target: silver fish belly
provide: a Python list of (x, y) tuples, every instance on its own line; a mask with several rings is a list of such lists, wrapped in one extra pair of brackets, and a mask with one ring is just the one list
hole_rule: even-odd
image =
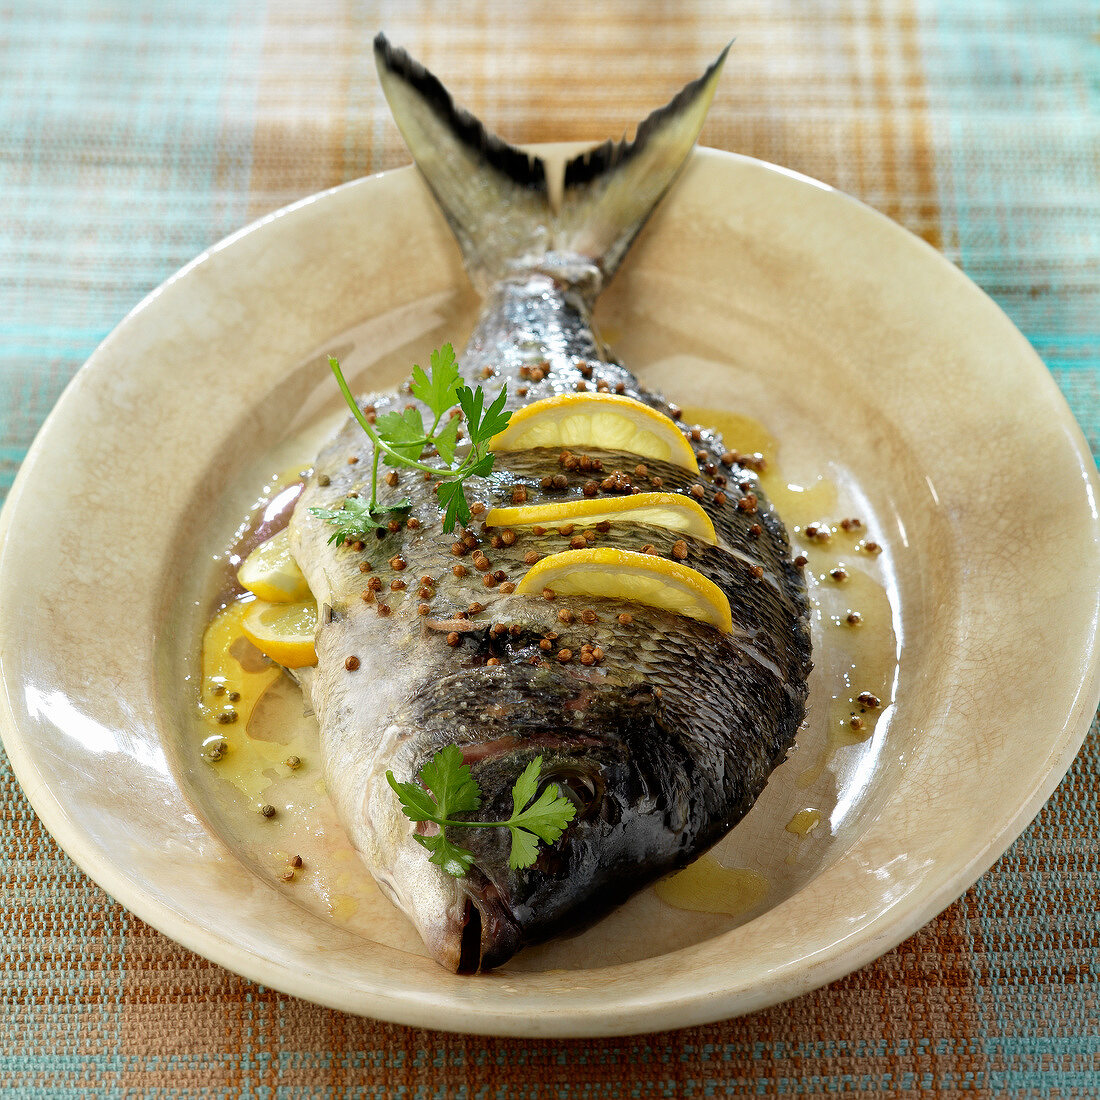
[[(309, 509), (339, 507), (348, 494), (369, 491), (372, 443), (352, 421), (322, 451), (291, 520), (291, 549), (322, 609), (316, 670), (303, 682), (319, 721), (326, 781), (340, 817), (374, 877), (414, 922), (433, 956), (447, 968), (462, 972), (497, 967), (523, 946), (587, 923), (659, 876), (686, 864), (717, 841), (748, 811), (788, 749), (803, 716), (810, 659), (807, 599), (784, 529), (750, 469), (721, 463), (722, 440), (705, 431), (697, 441), (699, 471), (595, 447), (563, 460), (556, 448), (498, 454), (493, 475), (471, 483), (470, 500), (492, 506), (583, 499), (597, 476), (600, 495), (652, 488), (688, 494), (697, 485), (718, 537), (717, 546), (634, 522), (598, 534), (599, 544), (672, 556), (673, 543), (686, 543), (688, 564), (718, 585), (730, 601), (735, 631), (729, 635), (670, 611), (609, 599), (530, 599), (512, 590), (535, 558), (570, 548), (558, 530), (520, 529), (507, 542), (482, 523), (445, 535), (433, 486), (419, 471), (401, 470), (380, 488), (382, 505), (409, 498), (412, 512), (360, 545), (330, 546), (331, 529)], [(671, 408), (610, 357), (592, 329), (591, 306), (653, 206), (666, 191), (692, 147), (717, 78), (718, 64), (643, 124), (633, 145), (606, 146), (567, 166), (563, 206), (549, 210), (542, 164), (493, 138), (455, 106), (435, 78), (380, 38), (375, 49), (384, 88), (411, 149), (455, 230), (485, 309), (459, 363), (465, 378), (507, 385), (509, 409), (583, 386), (631, 396), (665, 413)], [(510, 870), (505, 829), (471, 829), (463, 839), (476, 856), (469, 875), (456, 879), (429, 862), (385, 777), (388, 770), (405, 782), (446, 745), (458, 745), (482, 790), (487, 821), (508, 817), (512, 784), (534, 756), (577, 809), (570, 827), (529, 869)], [(378, 412), (416, 402), (403, 393), (370, 397)], [(586, 644), (603, 651), (598, 665), (561, 658)]]

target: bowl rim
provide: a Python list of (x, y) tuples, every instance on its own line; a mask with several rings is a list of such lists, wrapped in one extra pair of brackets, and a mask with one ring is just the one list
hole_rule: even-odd
[[(931, 888), (862, 922), (816, 958), (790, 961), (752, 989), (638, 995), (609, 1007), (575, 1009), (539, 1028), (538, 1036), (565, 1037), (632, 1034), (698, 1024), (755, 1011), (818, 988), (869, 963), (907, 938), (971, 886), (1027, 827), (1068, 770), (1084, 740), (1100, 700), (1099, 634), (1094, 630), (1086, 674), (1059, 733), (1050, 743), (1050, 767), (1035, 779), (1028, 798)], [(481, 1011), (458, 1023), (427, 997), (378, 988), (370, 993), (335, 990), (322, 978), (304, 969), (297, 972), (229, 942), (140, 888), (111, 857), (84, 833), (41, 776), (16, 719), (3, 664), (5, 628), (0, 616), (0, 735), (14, 773), (35, 812), (60, 846), (85, 874), (138, 917), (181, 945), (248, 979), (328, 1007), (411, 1025), (482, 1034), (528, 1036), (534, 1034), (515, 1019), (516, 1006), (505, 1000), (499, 1013)], [(125, 333), (133, 319), (148, 310), (168, 286), (186, 277), (194, 268), (276, 221), (337, 194), (372, 185), (373, 180), (416, 172), (411, 165), (362, 178), (313, 194), (261, 217), (203, 251), (139, 302), (99, 345), (69, 383), (43, 423), (16, 476), (0, 515), (0, 568), (9, 531), (41, 455), (49, 445), (60, 410), (74, 399), (75, 387)], [(803, 174), (740, 154), (700, 146), (694, 156), (704, 162), (732, 160), (758, 171), (778, 173), (830, 195), (889, 225), (941, 268), (942, 275), (992, 300), (933, 247), (858, 200)], [(1059, 396), (1060, 421), (1066, 444), (1085, 473), (1086, 490), (1100, 498), (1100, 477), (1083, 434), (1039, 356), (1028, 346), (1036, 367)], [(1093, 509), (1093, 538), (1100, 546), (1100, 529)]]

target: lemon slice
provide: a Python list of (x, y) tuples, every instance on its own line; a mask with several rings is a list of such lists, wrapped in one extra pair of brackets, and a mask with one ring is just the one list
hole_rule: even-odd
[(509, 451), (540, 447), (593, 447), (623, 451), (643, 457), (668, 461), (694, 472), (698, 470), (695, 454), (675, 423), (670, 418), (635, 399), (620, 395), (593, 393), (574, 393), (560, 395), (535, 402), (512, 413), (508, 427), (492, 439), (491, 446), (494, 451)]
[(494, 527), (521, 527), (539, 525), (552, 526), (565, 523), (593, 524), (604, 521), (646, 524), (688, 534), (714, 546), (717, 542), (714, 527), (706, 512), (693, 500), (680, 494), (651, 492), (615, 498), (573, 500), (524, 506), (491, 509), (485, 518), (485, 524)]
[(309, 599), (311, 594), (305, 578), (290, 552), (288, 531), (284, 529), (262, 543), (246, 557), (238, 571), (238, 579), (241, 585), (263, 600), (278, 603), (295, 603)]
[(726, 634), (733, 633), (732, 618), (728, 599), (716, 585), (697, 571), (677, 563), (652, 555), (609, 548), (590, 548), (550, 555), (537, 562), (518, 584), (517, 592), (526, 595), (540, 594), (548, 588), (558, 595), (601, 597), (631, 601), (663, 609), (705, 622)]
[(314, 641), (318, 622), (316, 604), (313, 600), (291, 603), (273, 603), (257, 600), (249, 609), (241, 621), (240, 627), (245, 636), (272, 660), (288, 669), (316, 665), (317, 659)]

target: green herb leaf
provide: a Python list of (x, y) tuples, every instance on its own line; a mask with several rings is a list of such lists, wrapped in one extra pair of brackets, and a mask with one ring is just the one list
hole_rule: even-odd
[(457, 446), (457, 434), (460, 424), (460, 419), (456, 416), (447, 419), (443, 426), (433, 437), (433, 442), (443, 460), (450, 466), (453, 462)]
[(382, 461), (389, 466), (400, 466), (407, 465), (409, 460), (415, 461), (419, 459), (426, 442), (425, 429), (420, 411), (415, 408), (408, 408), (399, 413), (394, 411), (378, 416), (375, 423), (375, 428), (381, 438), (391, 445), (397, 456), (387, 452), (383, 452)]
[(521, 813), (534, 798), (537, 793), (538, 785), (542, 764), (542, 757), (538, 756), (526, 767), (517, 780), (513, 787), (513, 818)]
[(535, 801), (521, 813), (514, 815), (511, 824), (532, 832), (545, 842), (551, 843), (557, 840), (567, 825), (575, 817), (576, 809), (572, 801), (562, 795), (559, 788), (552, 784), (547, 786)]
[(513, 815), (507, 821), (489, 822), (453, 819), (452, 814), (478, 811), (482, 806), (481, 792), (459, 748), (452, 745), (440, 750), (419, 772), (422, 784), (398, 782), (389, 770), (386, 774), (388, 783), (398, 796), (403, 812), (414, 822), (433, 822), (439, 826), (439, 834), (431, 836), (414, 833), (414, 839), (431, 853), (430, 860), (455, 877), (465, 876), (474, 861), (474, 854), (454, 843), (446, 834), (448, 828), (509, 828), (511, 841), (509, 867), (519, 870), (536, 862), (540, 843), (554, 843), (577, 813), (573, 804), (553, 783), (538, 793), (542, 764), (541, 756), (532, 761), (518, 778), (512, 788)]
[[(483, 387), (470, 388), (463, 383), (457, 367), (453, 346), (448, 344), (432, 353), (430, 373), (415, 365), (411, 384), (412, 393), (430, 408), (434, 417), (431, 428), (426, 430), (421, 412), (414, 408), (380, 414), (372, 422), (358, 406), (335, 358), (329, 358), (330, 366), (352, 414), (375, 446), (372, 470), (370, 515), (376, 519), (385, 514), (377, 506), (377, 478), (379, 459), (390, 467), (408, 466), (441, 477), (443, 486), (438, 492), (444, 531), (450, 533), (457, 523), (467, 524), (472, 516), (463, 483), (472, 476), (486, 476), (493, 470), (493, 457), (489, 450), (492, 438), (507, 426), (511, 414), (503, 410), (508, 397), (505, 386), (486, 409)], [(350, 530), (347, 517), (335, 518), (329, 510), (311, 509), (315, 514), (346, 529), (347, 533), (336, 533), (330, 542), (354, 541), (369, 529), (364, 522), (361, 531)], [(445, 417), (456, 401), (465, 415), (470, 445), (462, 458), (457, 460), (459, 417)], [(434, 446), (445, 466), (430, 465), (421, 460), (425, 447)], [(368, 530), (376, 530), (385, 524), (377, 522)]]
[(439, 503), (444, 508), (443, 525), (444, 532), (449, 533), (453, 531), (456, 523), (465, 525), (470, 521), (472, 514), (465, 493), (462, 479), (441, 483), (438, 494)]
[(387, 778), (389, 784), (398, 796), (404, 814), (413, 822), (434, 821), (437, 815), (437, 805), (431, 794), (415, 783), (407, 783), (399, 782), (393, 777), (393, 773), (388, 771)]
[(479, 386), (472, 390), (468, 386), (462, 385), (456, 390), (456, 395), (459, 406), (464, 414), (471, 442), (473, 445), (480, 437), (480, 430), (481, 420), (484, 403), (484, 390)]
[(430, 359), (431, 375), (426, 374), (420, 366), (414, 366), (412, 374), (412, 392), (414, 396), (428, 405), (437, 421), (455, 404), (457, 390), (462, 380), (457, 368), (453, 346), (448, 342), (441, 348), (432, 352)]
[(531, 866), (537, 859), (539, 842), (538, 838), (520, 828), (510, 827), (511, 843), (509, 858), (509, 867), (517, 870)]
[(447, 818), (455, 813), (478, 810), (481, 805), (481, 792), (477, 783), (473, 780), (469, 766), (464, 763), (462, 752), (456, 745), (448, 745), (434, 756), (420, 771), (420, 778), (435, 797), (440, 817)]
[(328, 540), (329, 544), (340, 544), (364, 539), (387, 524), (381, 517), (386, 513), (372, 510), (369, 504), (357, 498), (346, 499), (340, 509), (334, 510), (318, 507), (310, 507), (311, 513), (338, 528)]
[(455, 877), (463, 877), (467, 874), (475, 859), (474, 854), (451, 841), (442, 831), (438, 835), (427, 837), (416, 834), (415, 839), (430, 852), (430, 862), (437, 864), (447, 873)]

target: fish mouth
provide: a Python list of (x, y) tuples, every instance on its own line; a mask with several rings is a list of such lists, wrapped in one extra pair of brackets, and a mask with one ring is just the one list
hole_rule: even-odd
[(486, 881), (467, 886), (467, 895), (460, 919), (460, 925), (453, 930), (458, 942), (456, 973), (467, 974), (490, 970), (506, 962), (523, 946), (523, 938), (519, 927), (492, 884)]

